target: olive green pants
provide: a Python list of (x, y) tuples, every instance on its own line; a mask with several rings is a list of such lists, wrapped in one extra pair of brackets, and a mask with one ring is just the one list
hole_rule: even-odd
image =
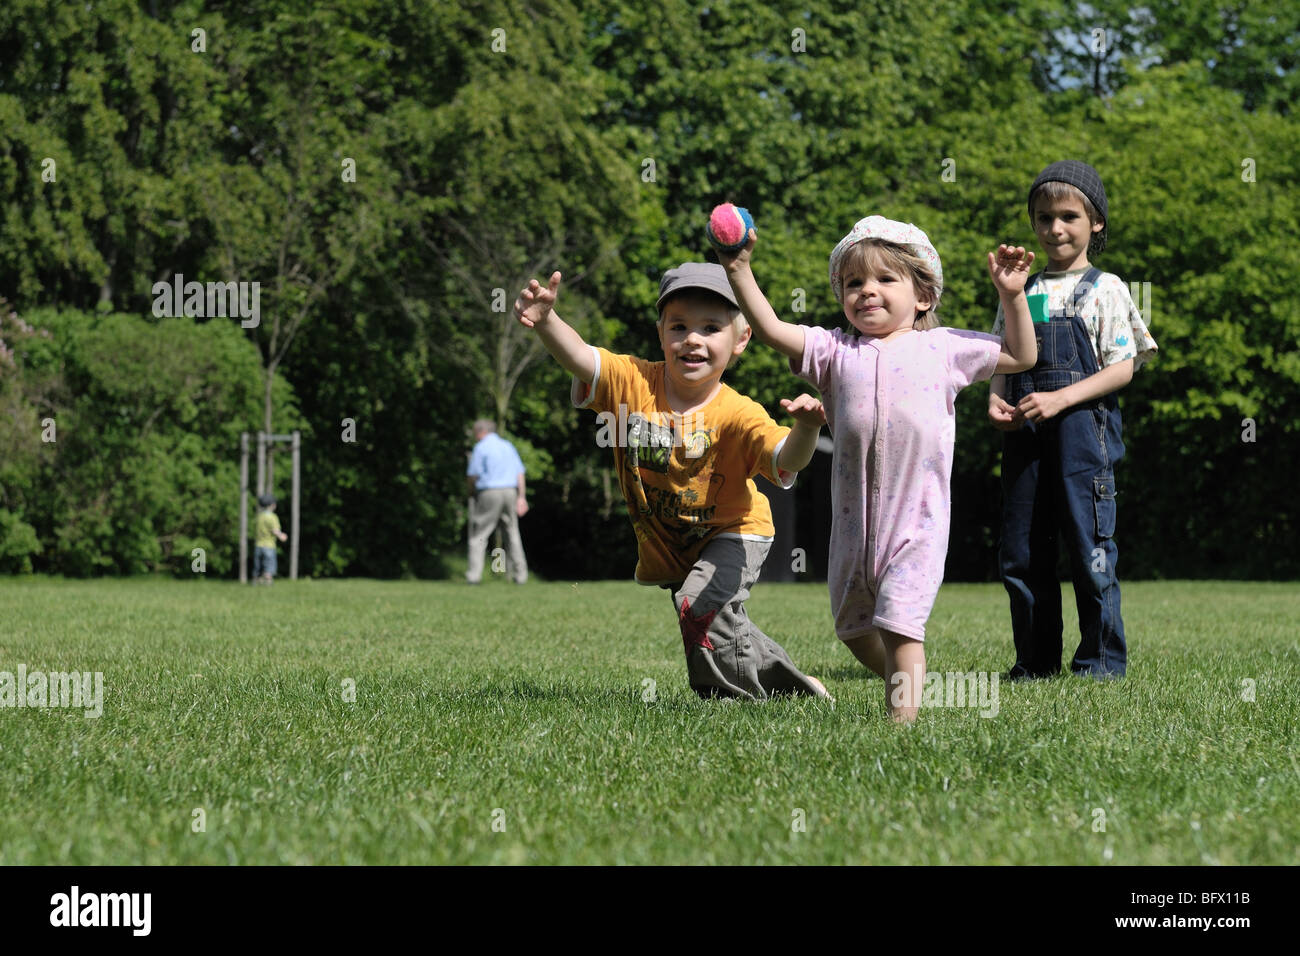
[(683, 638), (690, 685), (701, 697), (735, 697), (760, 700), (781, 693), (819, 696), (816, 689), (779, 644), (761, 631), (750, 619), (744, 606), (770, 547), (770, 542), (719, 536), (708, 543), (684, 581), (666, 587), (671, 590)]

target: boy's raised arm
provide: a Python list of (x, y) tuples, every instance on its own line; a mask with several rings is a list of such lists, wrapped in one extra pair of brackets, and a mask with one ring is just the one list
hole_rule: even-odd
[(719, 259), (725, 270), (738, 303), (752, 328), (762, 340), (790, 358), (798, 359), (802, 356), (804, 345), (804, 332), (802, 326), (781, 321), (759, 287), (750, 267), (750, 255), (756, 241), (755, 231), (751, 229), (747, 246), (732, 257), (719, 251)]
[(557, 271), (551, 275), (548, 285), (544, 287), (534, 278), (521, 293), (514, 305), (515, 314), (521, 324), (536, 331), (548, 351), (563, 368), (583, 382), (590, 385), (595, 375), (595, 362), (590, 348), (576, 331), (565, 323), (553, 310), (561, 281), (561, 273)]
[(795, 423), (781, 450), (777, 466), (782, 471), (797, 472), (803, 470), (810, 462), (814, 454), (821, 427), (826, 421), (822, 403), (805, 392), (793, 400), (781, 399), (781, 405), (795, 418)]

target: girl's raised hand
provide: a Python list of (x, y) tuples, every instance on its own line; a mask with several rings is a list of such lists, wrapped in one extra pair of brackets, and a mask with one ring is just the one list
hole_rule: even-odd
[(743, 265), (748, 265), (751, 259), (751, 255), (756, 242), (756, 229), (752, 228), (748, 232), (746, 246), (734, 253), (730, 253), (720, 250), (716, 250), (720, 264), (727, 270), (731, 271)]
[(988, 416), (994, 428), (1001, 431), (1011, 431), (1018, 430), (1023, 426), (1024, 418), (1015, 407), (1006, 402), (1003, 398), (997, 395), (991, 395), (988, 407)]
[(544, 287), (535, 279), (531, 280), (514, 304), (514, 310), (517, 318), (525, 327), (532, 328), (548, 319), (556, 300), (562, 277), (560, 271), (554, 271), (550, 278), (548, 286)]
[(779, 402), (793, 418), (802, 424), (819, 429), (826, 421), (823, 404), (807, 393), (802, 393), (795, 400), (783, 399)]
[(1003, 244), (998, 247), (997, 253), (988, 252), (988, 265), (991, 278), (998, 292), (1013, 295), (1023, 290), (1029, 275), (1029, 270), (1035, 258), (1033, 251), (1027, 251), (1022, 247), (1014, 247)]

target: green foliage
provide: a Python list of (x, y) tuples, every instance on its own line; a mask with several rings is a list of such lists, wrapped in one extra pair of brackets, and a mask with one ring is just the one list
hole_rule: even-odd
[[(22, 498), (21, 521), (9, 523), (8, 550), (32, 543), (24, 528), (39, 536), (31, 563), (39, 570), (78, 575), (129, 574), (163, 570), (190, 576), (193, 547), (205, 549), (207, 573), (227, 574), (236, 569), (238, 554), (238, 434), (255, 424), (261, 390), (256, 354), (234, 323), (197, 324), (186, 318), (152, 321), (125, 315), (35, 310), (31, 323), (52, 333), (51, 339), (34, 339), (21, 357), (23, 372), (36, 380), (57, 370), (59, 386), (47, 399), (54, 429), (31, 479), (40, 492)], [(276, 387), (289, 425), (298, 424), (285, 382)]]
[(0, 510), (0, 571), (28, 573), (33, 572), (32, 555), (40, 553), (41, 547), (35, 529), (8, 510)]
[[(828, 251), (859, 217), (877, 212), (926, 229), (945, 261), (944, 323), (987, 331), (996, 305), (983, 254), (1003, 239), (1035, 247), (1023, 207), (1028, 183), (1047, 162), (1073, 155), (1098, 165), (1111, 195), (1111, 246), (1096, 264), (1151, 289), (1151, 326), (1161, 352), (1121, 395), (1129, 453), (1120, 471), (1120, 540), (1128, 575), (1296, 576), (1300, 567), (1288, 462), (1296, 458), (1300, 319), (1292, 296), (1297, 225), (1296, 11), (1258, 2), (1006, 2), (766, 4), (755, 0), (639, 5), (622, 0), (432, 4), (362, 0), (306, 7), (292, 2), (154, 8), (117, 0), (74, 11), (18, 0), (0, 9), (0, 274), (16, 306), (122, 313), (102, 326), (82, 314), (61, 343), (35, 342), (0, 384), (0, 568), (55, 567), (82, 573), (176, 567), (193, 546), (209, 549), (209, 568), (232, 573), (228, 504), (180, 509), (155, 501), (180, 484), (223, 498), (240, 429), (305, 427), (301, 560), (308, 574), (440, 575), (463, 539), (465, 427), (480, 414), (496, 418), (527, 458), (534, 511), (523, 525), (539, 571), (568, 578), (620, 573), (635, 557), (606, 451), (595, 446), (593, 417), (568, 407), (566, 378), (509, 310), (527, 279), (564, 273), (559, 312), (592, 343), (657, 359), (653, 304), (663, 270), (708, 255), (702, 232), (709, 207), (727, 199), (750, 207), (760, 230), (754, 273), (783, 318), (831, 326), (843, 321), (825, 278)], [(218, 391), (238, 421), (217, 439), (184, 368), (145, 347), (120, 366), (102, 357), (133, 336), (115, 324), (150, 310), (152, 282), (175, 275), (262, 283), (262, 326), (208, 333), (203, 322), (157, 333), (177, 354), (199, 359), (215, 334), (230, 349), (242, 334), (260, 356), (260, 383), (221, 359)], [(983, 579), (992, 573), (998, 521), (998, 434), (986, 425), (981, 386), (960, 399), (949, 576)], [(774, 351), (755, 341), (727, 380), (784, 419), (777, 400), (806, 389)], [(59, 451), (39, 441), (39, 420), (58, 413)], [(84, 404), (87, 386), (101, 390), (112, 411)], [(357, 422), (357, 443), (339, 441), (343, 418)], [(1241, 442), (1244, 418), (1256, 421), (1257, 442)], [(156, 363), (167, 376), (153, 383), (137, 374)], [(193, 49), (195, 25), (206, 30), (206, 50)]]

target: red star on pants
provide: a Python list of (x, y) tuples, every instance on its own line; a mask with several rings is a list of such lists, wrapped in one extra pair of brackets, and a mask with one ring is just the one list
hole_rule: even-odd
[(682, 632), (685, 652), (688, 657), (692, 647), (697, 646), (710, 650), (715, 649), (708, 636), (708, 631), (712, 621), (717, 613), (716, 609), (701, 617), (696, 617), (690, 614), (690, 607), (689, 598), (684, 598), (682, 604), (679, 620), (680, 627)]

